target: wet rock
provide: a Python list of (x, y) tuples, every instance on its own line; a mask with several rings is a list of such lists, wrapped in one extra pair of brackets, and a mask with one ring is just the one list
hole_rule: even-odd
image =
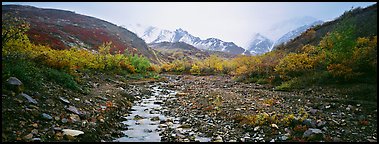
[(84, 132), (79, 130), (65, 129), (61, 130), (63, 131), (63, 135), (67, 135), (75, 137), (76, 136), (81, 135), (79, 134), (84, 134)]
[(48, 120), (52, 120), (54, 118), (48, 114), (44, 113), (42, 113), (42, 118)]
[(191, 128), (191, 125), (187, 124), (182, 124), (184, 125), (181, 125), (177, 128)]
[(78, 115), (80, 115), (81, 114), (77, 108), (73, 106), (70, 105), (67, 109), (66, 107), (65, 109)]
[(61, 122), (63, 123), (67, 123), (69, 121), (65, 118), (62, 118)]
[(29, 103), (37, 104), (38, 102), (34, 99), (28, 95), (24, 93), (21, 93), (20, 95), (27, 99)]
[(149, 120), (154, 121), (159, 121), (160, 120), (158, 116), (154, 117), (153, 117)]
[(70, 104), (70, 101), (62, 97), (59, 97), (59, 99), (63, 102), (67, 104)]
[(144, 119), (144, 117), (137, 115), (135, 115), (133, 119), (133, 120), (137, 120)]
[(148, 129), (144, 129), (144, 132), (146, 133), (150, 133), (154, 130)]
[(157, 127), (162, 128), (166, 128), (168, 126), (165, 124), (161, 124)]

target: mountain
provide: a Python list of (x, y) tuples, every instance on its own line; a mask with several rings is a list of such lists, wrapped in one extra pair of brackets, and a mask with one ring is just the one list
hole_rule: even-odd
[(317, 45), (326, 34), (337, 30), (342, 31), (349, 29), (353, 30), (353, 34), (350, 35), (354, 38), (372, 36), (377, 35), (377, 4), (364, 8), (358, 8), (345, 12), (344, 14), (332, 21), (329, 21), (310, 29), (304, 32), (299, 36), (290, 41), (283, 45), (279, 45), (273, 48), (276, 49), (283, 50), (291, 52), (299, 52), (304, 45), (308, 44), (313, 45)]
[(261, 33), (270, 39), (274, 41), (276, 41), (281, 37), (287, 33), (302, 26), (311, 24), (319, 20), (315, 18), (310, 16), (306, 16), (302, 17), (297, 17), (284, 20), (274, 24), (264, 33)]
[(191, 61), (204, 59), (208, 57), (213, 54), (224, 58), (231, 58), (235, 56), (229, 53), (219, 51), (201, 50), (195, 47), (184, 42), (173, 42), (175, 43), (167, 42), (161, 42), (159, 43), (150, 43), (149, 46), (160, 53), (167, 61), (171, 62), (178, 59), (182, 59), (186, 58), (186, 60)]
[(46, 9), (29, 6), (13, 5), (2, 5), (2, 15), (10, 15), (14, 17), (18, 17), (24, 20), (30, 24), (30, 29), (27, 33), (28, 37), (33, 43), (47, 45), (55, 49), (69, 49), (74, 46), (93, 51), (97, 50), (98, 46), (105, 42), (111, 41), (113, 45), (111, 49), (111, 53), (123, 53), (126, 51), (141, 54), (148, 58), (154, 63), (159, 63), (159, 59), (153, 50), (147, 46), (147, 44), (134, 33), (126, 29), (106, 21), (92, 17), (79, 14), (69, 11), (53, 9)]
[(264, 36), (259, 33), (255, 33), (249, 43), (249, 45), (247, 49), (251, 54), (256, 55), (262, 54), (270, 51), (273, 44), (273, 42), (271, 40)]
[(236, 55), (241, 54), (249, 55), (250, 54), (241, 47), (238, 46), (232, 42), (225, 42), (219, 39), (215, 38), (210, 38), (203, 40), (198, 37), (194, 36), (188, 32), (180, 28), (173, 31), (165, 30), (150, 26), (143, 26), (139, 24), (135, 25), (134, 25), (123, 26), (134, 32), (140, 37), (146, 41), (146, 43), (150, 43), (171, 42), (173, 43), (178, 42), (184, 42), (188, 44), (192, 45), (200, 49), (215, 51), (220, 51), (225, 52)]
[(276, 41), (275, 40), (274, 46), (281, 45), (279, 44), (285, 43), (293, 39), (298, 36), (302, 33), (306, 31), (308, 29), (312, 27), (323, 23), (323, 21), (319, 20), (314, 22), (313, 23), (304, 25), (293, 30), (285, 34)]

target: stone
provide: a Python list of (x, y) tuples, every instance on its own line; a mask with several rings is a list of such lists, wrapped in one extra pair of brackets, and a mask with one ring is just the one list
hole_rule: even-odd
[(76, 136), (81, 135), (79, 134), (84, 134), (84, 132), (79, 130), (66, 129), (62, 129), (63, 133), (63, 135), (67, 135), (75, 137)]
[(63, 102), (67, 104), (70, 104), (70, 101), (62, 97), (59, 97), (59, 99)]
[(302, 124), (307, 126), (310, 127), (312, 126), (312, 120), (310, 119), (305, 119), (302, 123)]
[(33, 138), (32, 141), (37, 142), (41, 142), (41, 138)]
[(33, 134), (31, 133), (23, 137), (25, 140), (29, 140), (33, 138)]
[(52, 120), (54, 118), (48, 114), (44, 113), (42, 113), (42, 118), (43, 118), (47, 120)]
[(181, 125), (177, 128), (186, 128), (184, 129), (188, 128), (191, 128), (191, 125), (187, 124), (182, 124), (184, 125)]
[(308, 130), (303, 133), (303, 137), (309, 137), (316, 134), (322, 134), (322, 131), (319, 129), (309, 128)]
[(15, 77), (10, 77), (7, 81), (8, 84), (16, 86), (21, 86), (23, 84), (20, 80)]
[(80, 115), (81, 114), (77, 108), (73, 106), (70, 105), (68, 108), (65, 109), (78, 115)]
[(214, 141), (215, 142), (223, 142), (223, 140), (221, 136), (217, 136)]
[(135, 115), (133, 119), (133, 120), (137, 120), (144, 119), (144, 117), (137, 115)]
[(74, 114), (70, 114), (69, 118), (74, 122), (77, 122), (81, 120), (79, 116), (79, 115)]
[(161, 124), (157, 127), (162, 128), (166, 128), (168, 126), (165, 124)]
[(280, 137), (280, 140), (285, 141), (289, 138), (288, 137), (284, 135)]
[(278, 129), (279, 129), (277, 125), (275, 124), (271, 124), (271, 127)]
[(38, 102), (34, 99), (28, 95), (24, 93), (21, 93), (20, 95), (27, 99), (29, 103), (37, 104)]
[(159, 121), (160, 120), (158, 116), (154, 117), (153, 117), (149, 120), (154, 121)]
[(188, 94), (186, 93), (177, 93), (176, 96), (186, 96)]
[(256, 127), (254, 127), (254, 131), (258, 131), (260, 127), (258, 126)]
[(69, 121), (65, 118), (62, 118), (61, 122), (63, 123), (67, 123)]
[(37, 123), (33, 123), (32, 125), (35, 129), (36, 127), (37, 129), (38, 125)]

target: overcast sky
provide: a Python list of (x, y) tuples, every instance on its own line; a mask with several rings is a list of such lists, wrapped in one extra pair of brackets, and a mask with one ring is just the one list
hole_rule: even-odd
[(211, 37), (218, 38), (224, 41), (231, 41), (240, 46), (244, 46), (253, 33), (265, 33), (273, 25), (286, 20), (299, 17), (310, 16), (325, 21), (334, 19), (353, 7), (366, 7), (376, 2), (240, 2), (236, 3), (226, 2), (202, 2), (198, 3), (194, 2), (125, 2), (56, 2), (8, 2), (6, 3), (2, 2), (2, 4), (16, 4), (29, 5), (44, 8), (50, 8), (67, 10), (82, 14), (91, 16), (111, 22), (117, 25), (123, 25), (139, 23), (145, 25), (149, 25), (168, 30), (174, 30), (177, 28), (182, 28), (190, 33), (203, 39)]

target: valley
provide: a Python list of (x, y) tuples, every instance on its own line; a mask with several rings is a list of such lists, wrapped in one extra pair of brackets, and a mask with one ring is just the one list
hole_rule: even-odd
[(256, 33), (250, 39), (246, 48), (213, 37), (202, 39), (181, 28), (171, 31), (155, 27), (131, 26), (119, 26), (107, 21), (65, 10), (40, 8), (22, 5), (2, 5), (2, 142), (377, 142), (377, 3), (365, 8), (351, 9), (332, 21), (323, 22), (312, 17), (293, 19), (282, 24), (287, 30), (279, 29), (273, 30), (271, 35)]

